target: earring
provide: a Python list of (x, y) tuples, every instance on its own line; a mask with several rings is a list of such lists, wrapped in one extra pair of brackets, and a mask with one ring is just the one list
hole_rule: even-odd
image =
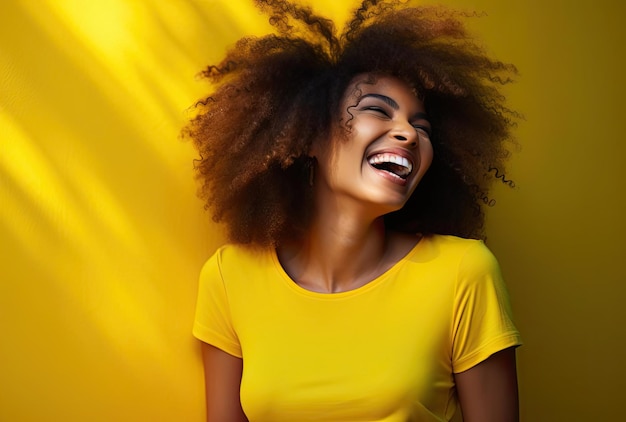
[(309, 186), (311, 186), (311, 188), (314, 184), (315, 172), (315, 166), (316, 160), (313, 156), (309, 161), (309, 166), (308, 164), (309, 170)]

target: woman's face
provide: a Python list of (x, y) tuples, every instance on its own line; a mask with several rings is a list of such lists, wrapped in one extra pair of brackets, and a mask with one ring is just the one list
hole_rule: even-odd
[(358, 75), (348, 87), (342, 101), (341, 125), (348, 130), (348, 134), (337, 133), (328, 150), (315, 154), (318, 160), (318, 192), (352, 199), (372, 207), (381, 215), (400, 209), (404, 205), (431, 164), (433, 152), (429, 137), (430, 127), (423, 104), (416, 96), (410, 86), (401, 80), (388, 76), (378, 76), (372, 79), (371, 75)]

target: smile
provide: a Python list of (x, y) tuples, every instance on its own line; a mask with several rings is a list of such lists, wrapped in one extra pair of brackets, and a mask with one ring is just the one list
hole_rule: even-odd
[(401, 179), (406, 180), (412, 172), (413, 168), (413, 163), (407, 158), (403, 156), (391, 153), (379, 153), (373, 155), (368, 158), (368, 163), (375, 168), (386, 172)]

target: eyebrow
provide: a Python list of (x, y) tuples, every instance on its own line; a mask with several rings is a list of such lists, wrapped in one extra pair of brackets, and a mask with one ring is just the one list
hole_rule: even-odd
[(424, 112), (417, 112), (413, 117), (413, 119), (424, 120), (428, 121), (428, 115)]
[(395, 110), (399, 110), (399, 106), (397, 102), (391, 98), (387, 96), (379, 94), (374, 93), (370, 93), (362, 96), (359, 101), (363, 100), (365, 98), (371, 97), (376, 98), (381, 100), (391, 107)]
[[(363, 95), (360, 99), (359, 102), (365, 98), (371, 97), (376, 98), (381, 100), (391, 107), (395, 110), (399, 110), (399, 106), (397, 102), (391, 98), (387, 96), (380, 94), (372, 93)], [(422, 119), (428, 121), (428, 115), (424, 112), (417, 112), (411, 119), (418, 119), (418, 120)]]

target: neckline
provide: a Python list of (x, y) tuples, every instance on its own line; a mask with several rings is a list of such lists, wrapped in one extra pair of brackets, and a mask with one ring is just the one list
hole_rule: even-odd
[(289, 276), (278, 259), (277, 249), (271, 248), (271, 259), (278, 274), (285, 285), (293, 291), (299, 294), (310, 297), (325, 300), (332, 300), (349, 298), (354, 296), (358, 296), (371, 290), (382, 284), (394, 274), (398, 272), (418, 251), (427, 240), (427, 236), (422, 235), (415, 245), (400, 259), (392, 266), (376, 278), (357, 288), (341, 292), (333, 293), (325, 293), (309, 290), (301, 286)]

